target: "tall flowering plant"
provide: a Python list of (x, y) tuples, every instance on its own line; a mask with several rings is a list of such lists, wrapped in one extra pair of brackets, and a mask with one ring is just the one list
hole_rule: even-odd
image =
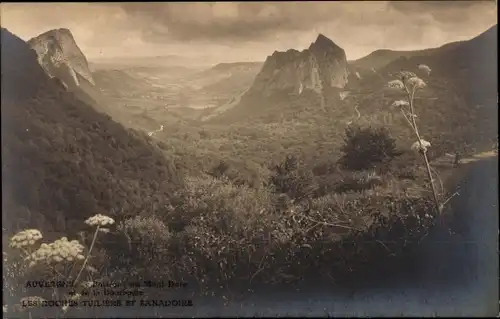
[[(415, 109), (415, 94), (426, 87), (426, 83), (413, 72), (400, 71), (397, 79), (388, 82), (387, 86), (392, 89), (400, 91), (403, 95), (401, 100), (394, 101), (392, 105), (400, 110), (404, 118), (410, 127), (415, 138), (415, 142), (412, 144), (411, 148), (420, 154), (424, 161), (429, 181), (430, 187), (432, 190), (436, 212), (440, 215), (442, 211), (443, 205), (440, 204), (427, 154), (428, 149), (431, 147), (431, 143), (423, 138), (419, 130), (416, 119), (417, 115)], [(432, 70), (426, 65), (421, 64), (417, 66), (419, 70), (429, 76)]]
[[(87, 249), (77, 240), (68, 240), (67, 236), (58, 239), (51, 243), (40, 243), (43, 237), (42, 233), (36, 229), (29, 229), (21, 231), (13, 236), (9, 240), (9, 247), (17, 252), (21, 262), (23, 264), (21, 268), (28, 272), (46, 273), (48, 279), (69, 284), (62, 287), (55, 287), (52, 296), (61, 300), (61, 293), (59, 288), (69, 288), (72, 292), (78, 287), (85, 289), (92, 285), (92, 281), (82, 280), (83, 270), (93, 274), (97, 270), (88, 264), (98, 233), (108, 231), (108, 228), (115, 223), (114, 219), (105, 215), (97, 214), (87, 219), (85, 222), (88, 226), (95, 227), (93, 238), (89, 248)], [(17, 311), (31, 311), (32, 308), (37, 308), (46, 300), (39, 296), (29, 296), (20, 299), (20, 305), (24, 305)], [(74, 292), (70, 294), (63, 293), (65, 300), (76, 301), (81, 297), (81, 294)], [(62, 312), (60, 317), (65, 315), (69, 309), (69, 305), (65, 304), (62, 308)], [(9, 311), (9, 306), (4, 304), (3, 309), (4, 313)], [(14, 278), (21, 275), (17, 272), (12, 274)], [(9, 261), (5, 253), (4, 255), (4, 262)], [(28, 312), (30, 319), (32, 312)]]

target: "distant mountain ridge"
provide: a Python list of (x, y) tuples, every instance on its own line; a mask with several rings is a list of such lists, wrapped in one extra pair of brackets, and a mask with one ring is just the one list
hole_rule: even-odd
[(459, 45), (462, 42), (451, 42), (439, 47), (412, 51), (400, 51), (396, 50), (382, 49), (374, 51), (366, 56), (356, 60), (350, 61), (349, 62), (350, 67), (365, 69), (379, 69), (386, 66), (393, 61), (399, 58), (403, 57), (407, 57), (407, 58), (415, 56), (431, 55), (439, 51), (443, 51), (450, 50)]
[(445, 78), (453, 88), (463, 96), (471, 107), (478, 105), (487, 105), (492, 106), (497, 105), (498, 87), (498, 33), (497, 24), (490, 28), (479, 35), (469, 40), (451, 43), (436, 49), (420, 51), (424, 53), (401, 57), (392, 61), (378, 71), (381, 74), (390, 74), (398, 71), (404, 69), (414, 68), (417, 64), (426, 64), (431, 68), (433, 77)]
[(262, 67), (263, 63), (264, 62), (232, 62), (234, 63), (229, 62), (225, 62), (223, 63), (219, 63), (215, 65), (215, 66), (211, 68), (212, 70), (221, 71), (239, 69), (246, 69), (257, 68)]

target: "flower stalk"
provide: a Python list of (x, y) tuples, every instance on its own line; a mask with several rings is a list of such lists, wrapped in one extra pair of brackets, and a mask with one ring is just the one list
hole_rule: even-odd
[[(409, 125), (417, 141), (412, 145), (412, 149), (416, 149), (421, 155), (424, 161), (431, 190), (432, 190), (436, 213), (441, 216), (443, 205), (440, 204), (438, 193), (435, 186), (431, 168), (427, 154), (427, 150), (431, 145), (429, 142), (423, 139), (420, 134), (416, 120), (416, 115), (414, 102), (415, 98), (415, 94), (418, 89), (422, 89), (426, 86), (425, 82), (413, 73), (409, 72), (401, 72), (401, 76), (400, 80), (393, 80), (388, 83), (388, 87), (403, 90), (405, 93), (406, 100), (394, 101), (393, 106), (399, 107), (405, 119)], [(419, 65), (419, 69), (425, 71), (429, 76), (430, 72), (430, 68), (424, 65)]]

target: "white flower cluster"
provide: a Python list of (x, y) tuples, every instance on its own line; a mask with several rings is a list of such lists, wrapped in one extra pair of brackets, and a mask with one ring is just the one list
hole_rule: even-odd
[(420, 64), (419, 63), (418, 68), (423, 71), (428, 75), (430, 75), (431, 71), (431, 68), (428, 66), (424, 64)]
[(84, 246), (80, 244), (77, 240), (68, 241), (67, 237), (63, 237), (50, 244), (42, 244), (38, 250), (34, 252), (25, 259), (31, 262), (28, 266), (32, 267), (42, 261), (50, 263), (59, 263), (65, 261), (70, 262), (76, 260), (84, 260), (85, 258), (83, 255)]
[(89, 218), (85, 221), (86, 224), (90, 226), (102, 226), (111, 225), (115, 223), (114, 219), (111, 219), (113, 218), (101, 214), (97, 214)]
[(426, 85), (426, 83), (421, 79), (417, 77), (411, 77), (407, 82), (409, 85), (410, 86), (416, 89), (421, 89), (425, 87)]
[(403, 100), (400, 100), (393, 102), (392, 106), (399, 107), (407, 106), (410, 104), (407, 101)]
[(430, 142), (427, 141), (423, 139), (421, 139), (419, 143), (419, 141), (414, 142), (411, 147), (412, 150), (426, 152), (428, 147), (432, 146), (431, 145)]
[(29, 229), (22, 231), (13, 236), (10, 240), (9, 246), (13, 248), (21, 248), (33, 245), (35, 244), (35, 242), (42, 238), (42, 235), (40, 231), (35, 229)]
[(387, 86), (392, 89), (404, 89), (404, 85), (402, 81), (400, 80), (393, 80), (388, 82)]

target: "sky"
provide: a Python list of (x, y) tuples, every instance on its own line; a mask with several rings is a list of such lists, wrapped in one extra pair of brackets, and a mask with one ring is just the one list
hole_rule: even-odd
[(225, 62), (240, 61), (262, 61), (275, 51), (285, 51), (292, 48), (299, 50), (307, 48), (321, 32), (345, 50), (348, 60), (358, 59), (378, 49), (409, 50), (437, 47), (449, 42), (469, 39), (481, 33), (497, 23), (496, 1), (395, 1), (275, 2), (240, 2), (112, 3), (1, 3), (1, 25), (25, 40), (54, 28), (66, 28), (70, 29), (78, 45), (90, 61), (103, 58), (175, 55)]

